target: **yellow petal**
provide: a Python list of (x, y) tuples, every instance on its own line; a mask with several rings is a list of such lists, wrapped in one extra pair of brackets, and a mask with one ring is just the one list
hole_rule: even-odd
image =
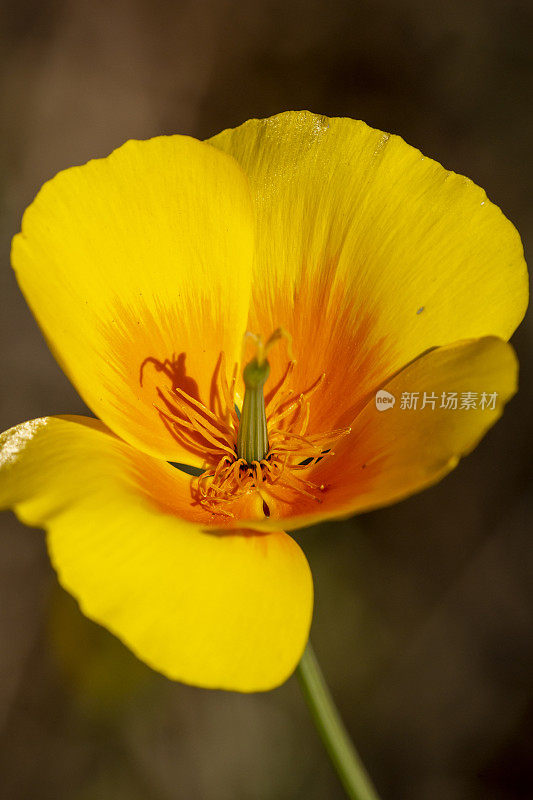
[[(62, 585), (77, 598), (84, 613), (113, 632), (146, 663), (173, 679), (200, 686), (243, 691), (267, 690), (282, 683), (294, 670), (307, 640), (312, 608), (312, 582), (308, 564), (298, 545), (282, 531), (263, 534), (249, 531), (211, 532), (164, 510), (139, 489), (133, 463), (139, 466), (140, 454), (108, 432), (96, 419), (57, 417), (26, 422), (1, 435), (0, 507), (12, 507), (25, 524), (47, 528), (49, 553)], [(144, 455), (146, 472), (173, 468)]]
[[(274, 498), (267, 498), (271, 513), (270, 524), (291, 529), (332, 517), (344, 517), (393, 503), (436, 483), (457, 465), (460, 458), (470, 452), (501, 415), (505, 404), (516, 392), (518, 364), (512, 346), (494, 336), (462, 342), (435, 349), (417, 359), (380, 387), (395, 398), (395, 404), (387, 403), (387, 410), (379, 410), (373, 395), (353, 424), (351, 434), (339, 442), (333, 457), (323, 459), (306, 477), (325, 488), (320, 494), (321, 505), (303, 496), (297, 504), (276, 492)], [(405, 395), (416, 395), (416, 408), (405, 408)], [(454, 392), (457, 400), (456, 410), (450, 398)]]
[[(210, 405), (214, 403), (211, 381), (222, 349), (231, 365), (238, 359), (248, 311), (253, 240), (253, 213), (247, 180), (233, 159), (206, 144), (181, 135), (129, 142), (107, 157), (62, 172), (46, 184), (23, 216), (22, 233), (13, 238), (12, 259), (19, 284), (57, 358), (91, 409), (124, 439), (150, 453), (170, 460), (201, 464), (201, 457), (192, 458), (167, 430), (153, 403), (161, 405), (156, 386), (169, 381), (159, 365), (169, 359), (170, 382)], [(141, 388), (140, 371), (145, 358), (144, 382)]]
[[(394, 135), (371, 129), (362, 122), (349, 119), (330, 119), (305, 112), (287, 112), (269, 119), (249, 121), (210, 140), (213, 145), (234, 156), (250, 178), (258, 221), (250, 330), (267, 335), (281, 324), (292, 334), (296, 363), (293, 386), (296, 393), (308, 387), (324, 370), (327, 379), (312, 401), (309, 432), (329, 430), (351, 422), (371, 389), (428, 348), (468, 338), (495, 335), (507, 340), (522, 318), (527, 304), (527, 276), (518, 232), (480, 188), (466, 178), (448, 171)], [(287, 362), (281, 346), (269, 354), (272, 370), (271, 386), (276, 384)]]

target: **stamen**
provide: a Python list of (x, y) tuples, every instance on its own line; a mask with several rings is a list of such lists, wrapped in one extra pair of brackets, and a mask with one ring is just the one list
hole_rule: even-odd
[(225, 430), (226, 434), (231, 433), (232, 430), (230, 426), (208, 409), (201, 403), (178, 387), (172, 390), (173, 393), (178, 395), (183, 400), (191, 404), (200, 410), (204, 414)]
[[(176, 376), (176, 357), (162, 361), (149, 357), (141, 363), (139, 380), (142, 386), (144, 369), (150, 364), (170, 382), (168, 386), (155, 387), (161, 403), (154, 406), (167, 430), (184, 447), (204, 456), (205, 472), (191, 479), (191, 491), (193, 499), (211, 513), (230, 519), (235, 517), (230, 505), (251, 492), (257, 492), (262, 500), (263, 514), (270, 517), (273, 513), (271, 500), (287, 503), (286, 491), (309, 498), (320, 504), (327, 487), (298, 474), (303, 470), (310, 471), (322, 458), (335, 456), (332, 444), (350, 432), (351, 428), (341, 428), (323, 433), (308, 433), (310, 418), (310, 399), (326, 379), (324, 372), (306, 389), (296, 394), (288, 385), (296, 365), (292, 353), (280, 381), (268, 395), (266, 409), (263, 388), (269, 374), (268, 351), (282, 338), (290, 339), (282, 329), (277, 329), (264, 344), (259, 336), (247, 332), (244, 342), (251, 338), (256, 348), (256, 356), (243, 370), (245, 393), (240, 418), (235, 408), (235, 394), (237, 363), (233, 366), (231, 382), (227, 381), (226, 356), (221, 352), (217, 374), (218, 385), (217, 406), (210, 408), (175, 384)], [(276, 485), (285, 492), (277, 497), (270, 489)]]
[(310, 417), (310, 403), (307, 401), (305, 404), (305, 409), (304, 416), (302, 424), (300, 431), (300, 435), (303, 437), (307, 430), (308, 425)]
[(237, 374), (236, 376), (237, 364), (234, 365), (234, 372), (232, 377), (231, 390), (230, 389), (227, 382), (226, 363), (226, 357), (224, 352), (221, 353), (221, 385), (225, 403), (226, 403), (226, 413), (229, 415), (233, 422), (233, 426), (236, 430), (239, 425), (239, 419), (235, 410), (235, 403), (234, 397)]
[[(322, 383), (325, 378), (325, 373), (322, 373), (313, 385), (299, 395), (297, 400), (292, 402), (295, 408), (296, 403), (301, 402), (305, 399), (309, 399), (316, 391)], [(278, 415), (274, 412), (269, 415), (268, 422), (271, 424), (279, 421), (287, 415), (285, 410)]]
[(286, 382), (292, 373), (296, 362), (293, 360), (288, 362), (288, 364), (280, 383), (275, 387), (267, 397), (266, 404), (266, 409), (270, 416), (274, 413), (275, 409), (271, 409), (271, 406), (275, 400), (278, 406), (283, 395), (282, 390)]
[(285, 418), (295, 411), (300, 409), (303, 401), (303, 395), (301, 394), (296, 400), (290, 403), (290, 405), (285, 408), (284, 411), (277, 414), (273, 417), (269, 418), (268, 421), (271, 424), (278, 423)]
[(154, 403), (154, 407), (158, 412), (160, 417), (171, 435), (186, 446), (190, 446), (192, 450), (196, 451), (200, 450), (204, 453), (209, 453), (223, 455), (223, 450), (220, 448), (213, 449), (206, 446), (193, 437), (187, 430), (182, 428), (188, 428), (194, 432), (201, 433), (193, 425), (182, 420), (173, 418)]
[[(209, 442), (222, 450), (226, 451), (233, 455), (234, 451), (230, 445), (231, 439), (226, 438), (227, 445), (217, 439), (217, 436), (224, 436), (221, 432), (217, 431), (199, 414), (191, 408), (187, 408), (186, 404), (179, 404), (178, 409), (187, 417), (189, 422), (198, 433)], [(176, 421), (177, 424), (184, 424), (188, 427), (185, 421), (178, 419)]]
[(230, 428), (226, 434), (216, 428), (201, 415), (192, 408), (187, 408), (186, 404), (178, 402), (178, 407), (181, 412), (184, 413), (191, 423), (201, 428), (202, 434), (209, 440), (210, 436), (214, 442), (218, 442), (219, 437), (229, 444), (231, 443), (231, 430)]

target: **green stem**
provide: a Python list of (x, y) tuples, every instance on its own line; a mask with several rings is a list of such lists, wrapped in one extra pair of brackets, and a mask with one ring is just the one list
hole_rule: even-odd
[(296, 671), (305, 699), (316, 727), (347, 794), (351, 800), (380, 800), (365, 768), (353, 745), (334, 703), (310, 643), (309, 641)]

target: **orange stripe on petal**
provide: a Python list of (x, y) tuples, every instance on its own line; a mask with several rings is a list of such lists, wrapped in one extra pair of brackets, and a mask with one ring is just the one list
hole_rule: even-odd
[[(292, 336), (297, 365), (292, 386), (297, 393), (324, 371), (327, 378), (312, 404), (309, 431), (316, 432), (349, 424), (375, 387), (427, 349), (463, 339), (494, 335), (507, 339), (519, 323), (527, 306), (528, 284), (522, 247), (517, 231), (479, 187), (466, 178), (449, 171), (397, 137), (374, 129), (357, 120), (328, 118), (307, 112), (285, 112), (269, 119), (253, 120), (213, 137), (210, 143), (235, 157), (250, 180), (257, 218), (257, 235), (249, 329), (265, 336), (281, 324)], [(272, 381), (278, 381), (286, 364), (280, 349), (272, 352)]]
[[(270, 509), (270, 518), (255, 526), (264, 528), (280, 526), (290, 529), (306, 526), (327, 518), (344, 517), (390, 504), (432, 485), (454, 468), (461, 457), (471, 451), (486, 432), (502, 414), (504, 405), (516, 392), (517, 366), (515, 354), (510, 345), (492, 336), (435, 349), (417, 359), (381, 387), (397, 398), (394, 406), (379, 412), (373, 396), (353, 423), (351, 433), (334, 445), (335, 453), (298, 474), (323, 488), (317, 493), (321, 502), (294, 493), (289, 487), (278, 484), (266, 488), (265, 496)], [(457, 410), (440, 407), (443, 392), (446, 396), (455, 393), (458, 398)], [(402, 408), (402, 395), (418, 395), (418, 409)], [(477, 408), (461, 408), (461, 395), (472, 393), (477, 401)], [(426, 398), (435, 397), (434, 409), (430, 403), (421, 408), (425, 392)], [(488, 395), (497, 395), (494, 409), (488, 402)]]

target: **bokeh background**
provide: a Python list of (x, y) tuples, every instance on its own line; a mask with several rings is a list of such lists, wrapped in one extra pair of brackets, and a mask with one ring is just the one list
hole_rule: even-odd
[[(505, 0), (287, 0), (178, 0), (52, 0), (2, 0), (0, 287), (1, 428), (47, 413), (84, 413), (84, 406), (52, 358), (18, 290), (9, 267), (9, 245), (23, 211), (42, 183), (60, 169), (106, 154), (127, 139), (179, 132), (202, 138), (254, 116), (266, 116), (291, 108), (362, 118), (373, 126), (399, 134), (430, 156), (481, 184), (521, 231), (527, 255), (533, 231), (531, 139), (533, 135), (531, 3)], [(301, 532), (298, 537), (310, 561), (316, 580), (315, 648), (354, 738), (384, 800), (518, 800), (533, 797), (532, 621), (531, 450), (533, 439), (531, 360), (532, 332), (526, 321), (513, 339), (522, 363), (521, 390), (498, 425), (452, 475), (436, 487), (387, 510)], [(41, 532), (24, 528), (9, 514), (2, 515), (0, 535), (0, 800), (324, 800), (344, 797), (304, 708), (295, 678), (273, 693), (248, 696), (198, 690), (170, 682), (141, 665), (111, 635), (84, 619), (73, 602), (56, 586)]]

